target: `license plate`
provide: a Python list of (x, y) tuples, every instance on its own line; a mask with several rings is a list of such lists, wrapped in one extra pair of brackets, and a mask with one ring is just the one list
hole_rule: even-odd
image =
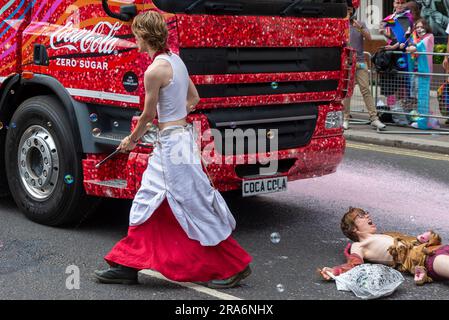
[(253, 196), (259, 194), (264, 194), (278, 192), (287, 191), (287, 177), (283, 176), (284, 177), (269, 178), (265, 179), (249, 180), (244, 180), (242, 188), (242, 197)]

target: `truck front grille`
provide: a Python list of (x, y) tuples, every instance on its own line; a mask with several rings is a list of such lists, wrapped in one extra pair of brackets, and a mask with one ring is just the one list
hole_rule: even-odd
[(314, 47), (312, 48), (180, 48), (180, 55), (187, 67), (190, 75), (207, 75), (230, 74), (263, 73), (311, 72), (326, 71), (337, 71), (341, 69), (341, 59), (342, 49), (337, 47)]
[[(251, 154), (257, 152), (265, 152), (264, 146), (266, 146), (266, 150), (275, 149), (272, 144), (273, 140), (269, 138), (268, 132), (271, 130), (277, 130), (276, 138), (278, 142), (277, 150), (271, 150), (274, 151), (295, 148), (307, 145), (312, 137), (316, 125), (318, 114), (318, 104), (306, 103), (308, 104), (295, 104), (237, 108), (210, 109), (201, 111), (207, 116), (210, 125), (213, 130), (216, 151), (223, 155), (228, 155)], [(268, 134), (264, 136), (256, 136), (260, 132)]]
[(199, 93), (200, 97), (205, 98), (221, 97), (244, 96), (260, 95), (283, 94), (288, 94), (312, 92), (336, 91), (338, 87), (338, 80), (322, 80), (320, 81), (297, 81), (285, 82), (263, 83), (236, 83), (238, 84), (200, 85), (196, 86)]

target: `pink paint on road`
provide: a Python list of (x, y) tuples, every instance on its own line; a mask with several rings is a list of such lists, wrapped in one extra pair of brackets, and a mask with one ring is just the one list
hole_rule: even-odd
[(349, 206), (367, 208), (371, 213), (376, 223), (381, 226), (376, 217), (386, 219), (393, 214), (395, 219), (403, 219), (418, 227), (422, 226), (423, 230), (434, 229), (449, 231), (449, 185), (419, 176), (385, 164), (381, 166), (371, 165), (367, 168), (367, 163), (351, 161), (350, 165), (346, 163), (341, 165), (337, 173), (319, 178), (297, 181), (289, 184), (289, 191), (285, 194), (277, 194), (276, 199), (290, 201), (288, 198), (301, 198), (320, 201), (324, 204), (336, 203), (349, 207)]

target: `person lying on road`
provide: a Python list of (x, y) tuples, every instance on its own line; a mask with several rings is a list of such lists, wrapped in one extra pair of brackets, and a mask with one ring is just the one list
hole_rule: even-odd
[(442, 245), (440, 236), (431, 231), (426, 232), (416, 237), (403, 234), (396, 232), (389, 232), (381, 234), (377, 234), (377, 227), (373, 222), (369, 213), (360, 208), (350, 208), (348, 212), (343, 216), (341, 223), (341, 230), (353, 243), (348, 245), (345, 250), (345, 255), (347, 259), (347, 263), (332, 268), (326, 267), (318, 270), (320, 275), (326, 280), (331, 280), (330, 273), (336, 276), (348, 271), (354, 267), (368, 261), (372, 263), (382, 264), (393, 267), (402, 272), (408, 272), (415, 275), (415, 284), (420, 285), (435, 280), (440, 281), (449, 280), (449, 245)]

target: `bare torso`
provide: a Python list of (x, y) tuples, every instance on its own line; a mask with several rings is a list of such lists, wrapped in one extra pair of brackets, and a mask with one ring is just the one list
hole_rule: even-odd
[(186, 119), (187, 118), (183, 118), (183, 119), (175, 121), (170, 121), (158, 124), (159, 129), (162, 130), (165, 128), (172, 126), (178, 125), (185, 126), (187, 124)]
[(353, 248), (351, 251), (352, 253), (356, 253), (361, 250), (364, 259), (374, 263), (378, 263), (393, 266), (393, 257), (389, 254), (388, 250), (394, 243), (394, 238), (388, 235), (379, 234), (375, 234), (360, 242), (354, 243)]

